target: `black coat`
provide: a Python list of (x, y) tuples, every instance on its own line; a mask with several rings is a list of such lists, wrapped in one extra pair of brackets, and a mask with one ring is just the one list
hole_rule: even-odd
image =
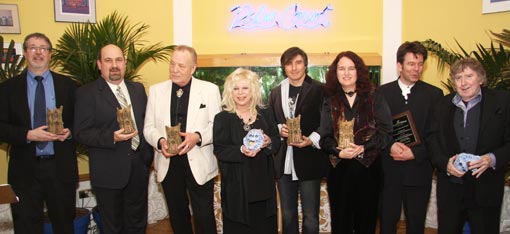
[[(31, 187), (34, 175), (34, 170), (36, 166), (35, 142), (27, 142), (27, 134), (32, 128), (30, 112), (28, 104), (27, 87), (27, 72), (23, 72), (22, 74), (6, 81), (0, 85), (0, 140), (8, 143), (11, 147), (9, 153), (10, 157), (9, 161), (8, 182), (15, 187)], [(54, 141), (54, 149), (57, 168), (56, 172), (59, 179), (63, 182), (78, 182), (78, 174), (76, 152), (76, 145), (72, 137), (62, 142), (58, 141)], [(55, 101), (56, 107), (63, 106), (62, 119), (64, 123), (64, 128), (69, 128), (73, 134), (74, 96), (77, 85), (74, 81), (67, 77), (57, 73), (51, 72), (53, 79), (56, 99)]]
[[(307, 75), (303, 82), (300, 95), (297, 104), (295, 112), (295, 116), (301, 115), (301, 126), (302, 135), (308, 136), (313, 132), (317, 132), (321, 137), (321, 141), (331, 128), (331, 121), (327, 121), (330, 116), (330, 111), (325, 100), (323, 85), (319, 82), (314, 80)], [(294, 166), (299, 180), (316, 180), (326, 176), (329, 168), (329, 160), (326, 153), (311, 146), (301, 148), (293, 147)], [(281, 85), (272, 89), (268, 102), (273, 111), (278, 124), (283, 124), (287, 122), (283, 112), (281, 100)], [(275, 168), (276, 178), (280, 178), (283, 175), (287, 148), (286, 139), (282, 139), (282, 146), (275, 157)]]

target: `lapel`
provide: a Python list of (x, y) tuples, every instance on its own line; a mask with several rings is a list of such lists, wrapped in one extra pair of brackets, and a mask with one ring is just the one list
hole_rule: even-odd
[(55, 103), (55, 107), (58, 108), (62, 105), (63, 107), (63, 102), (67, 97), (63, 96), (68, 93), (64, 91), (66, 88), (64, 84), (63, 86), (63, 82), (60, 82), (60, 76), (53, 72), (51, 72), (51, 74), (53, 78), (54, 87), (55, 91), (55, 99), (56, 97)]
[(302, 113), (301, 110), (303, 106), (304, 101), (305, 101), (307, 96), (310, 92), (312, 87), (312, 79), (307, 75), (304, 80), (301, 87), (301, 91), (300, 96), (298, 99), (298, 101), (296, 107), (295, 116), (296, 116), (301, 113)]
[(165, 126), (171, 126), (171, 117), (172, 119), (170, 105), (171, 105), (172, 91), (172, 82), (173, 81), (169, 80), (165, 83), (165, 87), (162, 93), (161, 91), (161, 96), (157, 96), (158, 100), (156, 101), (160, 104), (157, 106), (162, 113), (165, 114), (162, 116), (168, 116), (166, 119), (165, 117), (163, 122)]
[(21, 86), (19, 87), (14, 87), (13, 90), (20, 90), (20, 92), (16, 92), (17, 96), (18, 96), (17, 100), (20, 100), (20, 103), (25, 103), (25, 105), (20, 105), (20, 107), (19, 111), (23, 114), (20, 116), (23, 116), (22, 123), (26, 126), (32, 127), (31, 118), (28, 99), (27, 86), (27, 74), (26, 70), (19, 76), (12, 79), (17, 79), (16, 82), (16, 86)]
[(97, 82), (97, 86), (100, 96), (104, 97), (104, 98), (112, 107), (116, 108), (120, 108), (120, 105), (117, 100), (114, 94), (106, 82), (103, 77), (99, 77), (96, 81)]
[(124, 80), (125, 83), (128, 91), (132, 107), (133, 113), (133, 114), (135, 117), (139, 116), (140, 112), (140, 104), (137, 97), (137, 90), (136, 90), (134, 85), (131, 81), (127, 80)]
[(186, 125), (186, 132), (192, 131), (191, 127), (196, 125), (197, 117), (198, 117), (197, 113), (200, 108), (202, 98), (201, 97), (202, 93), (200, 85), (200, 81), (192, 77), (192, 81), (190, 89), (189, 101), (188, 105)]
[[(484, 129), (489, 129), (485, 126), (489, 124), (490, 124), (495, 115), (498, 111), (501, 111), (501, 108), (494, 94), (494, 92), (492, 92), (485, 88), (482, 88), (482, 97), (480, 115), (480, 119), (479, 136), (481, 136), (483, 136), (483, 133)], [(483, 139), (479, 138), (479, 141)]]

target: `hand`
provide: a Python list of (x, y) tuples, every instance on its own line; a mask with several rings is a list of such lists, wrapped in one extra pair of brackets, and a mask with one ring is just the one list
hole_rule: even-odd
[(63, 129), (62, 133), (57, 135), (59, 141), (63, 142), (64, 141), (69, 138), (70, 134), (71, 136), (71, 132), (68, 128), (64, 128), (66, 129)]
[(264, 135), (264, 140), (262, 145), (261, 148), (265, 148), (270, 145), (271, 145), (272, 141), (271, 143), (271, 138), (265, 134)]
[(261, 149), (259, 149), (255, 151), (248, 150), (243, 144), (241, 147), (241, 152), (246, 156), (252, 158), (256, 156), (257, 154)]
[(390, 152), (390, 156), (396, 161), (406, 161), (411, 160), (415, 158), (413, 153), (411, 149), (406, 145), (400, 142), (395, 142), (391, 147)]
[(40, 127), (28, 131), (26, 136), (28, 141), (47, 142), (58, 140), (60, 140), (59, 139), (58, 135), (51, 133), (45, 130), (49, 127), (47, 126), (40, 126)]
[(470, 170), (475, 169), (475, 171), (471, 174), (474, 176), (477, 178), (478, 178), (491, 166), (492, 162), (492, 158), (487, 154), (481, 156), (479, 160), (469, 162), (469, 168)]
[(120, 142), (129, 140), (138, 134), (138, 132), (137, 130), (134, 132), (127, 134), (124, 133), (124, 128), (122, 128), (114, 132), (114, 142)]
[(165, 156), (167, 158), (173, 157), (177, 155), (178, 154), (172, 154), (168, 153), (168, 149), (167, 140), (165, 138), (161, 138), (159, 141), (159, 145), (162, 153), (164, 157)]
[(302, 148), (312, 145), (312, 141), (307, 137), (306, 136), (302, 136), (302, 141), (298, 143), (291, 143), (290, 145), (295, 147)]
[(451, 175), (461, 178), (464, 174), (464, 173), (457, 170), (453, 164), (457, 157), (457, 155), (455, 155), (449, 159), (447, 166), (447, 172)]
[(199, 135), (196, 133), (188, 133), (180, 132), (179, 135), (185, 138), (179, 146), (178, 145), (179, 155), (183, 155), (187, 153), (193, 149), (198, 142), (199, 140)]
[(288, 126), (286, 124), (282, 124), (282, 127), (280, 131), (280, 136), (284, 138), (287, 138), (288, 136)]
[(356, 145), (352, 143), (349, 143), (349, 147), (342, 149), (341, 150), (338, 156), (339, 158), (346, 159), (352, 159), (364, 152), (364, 146), (362, 145)]

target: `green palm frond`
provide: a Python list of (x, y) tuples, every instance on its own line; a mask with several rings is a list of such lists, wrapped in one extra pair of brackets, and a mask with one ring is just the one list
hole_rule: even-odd
[(510, 30), (506, 29), (503, 29), (501, 33), (496, 33), (492, 31), (490, 31), (491, 35), (495, 37), (493, 40), (496, 42), (501, 44), (507, 47), (510, 47)]
[(115, 12), (107, 16), (96, 24), (86, 23), (74, 23), (69, 26), (59, 40), (53, 56), (54, 60), (54, 65), (62, 72), (69, 75), (82, 84), (88, 83), (96, 79), (100, 76), (100, 71), (98, 70), (96, 62), (100, 48), (109, 44), (114, 44), (120, 47), (126, 56), (127, 63), (125, 79), (135, 79), (139, 78), (138, 72), (143, 65), (149, 61), (168, 61), (169, 53), (173, 50), (173, 46), (163, 46), (159, 43), (151, 45), (146, 45), (146, 41), (142, 39), (150, 26), (142, 23), (131, 24), (126, 16), (125, 17)]
[(4, 43), (4, 39), (0, 34), (0, 45), (2, 46), (0, 52), (0, 57), (1, 61), (0, 68), (0, 83), (8, 79), (18, 75), (23, 71), (25, 58), (20, 55), (21, 50), (17, 52), (18, 54), (15, 53), (15, 44), (14, 40), (11, 40), (7, 48), (3, 47)]
[[(436, 42), (431, 39), (422, 42), (429, 52), (438, 57), (438, 70), (442, 72), (447, 65), (448, 67), (458, 60), (467, 57), (473, 57), (481, 63), (486, 72), (487, 81), (486, 86), (490, 88), (502, 90), (510, 90), (510, 51), (505, 48), (505, 44), (500, 42), (498, 47), (492, 42), (488, 48), (479, 43), (476, 44), (476, 50), (472, 51), (467, 51), (457, 40), (456, 43), (461, 52), (459, 53), (452, 50), (448, 50), (443, 48), (440, 43)], [(447, 82), (440, 82), (452, 93), (453, 87), (449, 78)], [(505, 36), (510, 36), (510, 31), (505, 30), (500, 38), (504, 41), (509, 39), (505, 39)]]

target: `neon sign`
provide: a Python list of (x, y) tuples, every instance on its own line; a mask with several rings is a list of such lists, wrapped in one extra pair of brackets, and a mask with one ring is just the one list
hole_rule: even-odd
[(285, 8), (283, 12), (279, 13), (275, 10), (272, 10), (263, 5), (258, 9), (253, 8), (250, 4), (246, 4), (242, 6), (237, 5), (230, 10), (234, 16), (229, 31), (236, 29), (272, 28), (277, 27), (287, 30), (296, 29), (300, 27), (314, 28), (319, 27), (328, 27), (331, 23), (329, 18), (329, 14), (333, 9), (329, 3), (323, 10), (318, 11), (304, 10), (296, 3)]

